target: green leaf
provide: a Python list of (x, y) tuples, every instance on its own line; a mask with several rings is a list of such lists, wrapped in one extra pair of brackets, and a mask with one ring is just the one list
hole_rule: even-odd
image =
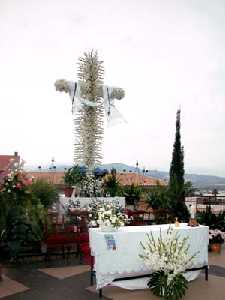
[(183, 275), (181, 274), (177, 274), (172, 280), (168, 286), (167, 283), (167, 275), (162, 271), (157, 271), (152, 274), (148, 284), (149, 287), (155, 295), (161, 297), (162, 299), (169, 300), (178, 300), (182, 298), (185, 294), (187, 287), (187, 281)]

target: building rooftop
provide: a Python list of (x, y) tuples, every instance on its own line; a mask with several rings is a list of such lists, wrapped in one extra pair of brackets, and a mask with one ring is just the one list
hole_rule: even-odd
[(132, 185), (133, 184), (139, 186), (147, 186), (166, 185), (166, 182), (162, 180), (155, 178), (143, 175), (136, 173), (119, 173), (118, 172), (117, 177), (121, 185), (128, 186)]
[(32, 177), (34, 180), (41, 179), (53, 184), (58, 185), (64, 184), (64, 172), (53, 171), (51, 172), (45, 172), (41, 171), (43, 172), (28, 172), (28, 175)]
[[(126, 186), (132, 185), (132, 184), (140, 186), (151, 186), (162, 185), (166, 185), (166, 182), (162, 180), (150, 177), (135, 173), (117, 173), (117, 178), (121, 185)], [(28, 172), (29, 175), (35, 179), (42, 179), (54, 184), (59, 185), (64, 184), (64, 172), (60, 172), (56, 171), (47, 172), (41, 171), (43, 172)]]

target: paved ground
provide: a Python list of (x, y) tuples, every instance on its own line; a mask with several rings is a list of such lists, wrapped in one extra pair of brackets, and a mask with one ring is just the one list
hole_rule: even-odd
[[(9, 300), (88, 300), (94, 300), (98, 299), (98, 294), (85, 290), (90, 284), (89, 272), (82, 266), (82, 268), (74, 271), (71, 267), (78, 265), (77, 259), (72, 259), (68, 262), (61, 260), (56, 260), (46, 265), (46, 263), (24, 264), (8, 268), (5, 271), (6, 276), (12, 280), (14, 280), (28, 288), (28, 289), (10, 296), (3, 297), (3, 288), (0, 282), (0, 299)], [(219, 296), (215, 300), (221, 300), (225, 299), (222, 293), (224, 293), (225, 281), (225, 251), (220, 255), (210, 255), (211, 267), (210, 265), (209, 273), (212, 277), (210, 289), (214, 289), (213, 285), (214, 283), (214, 278), (216, 278), (217, 282), (215, 280), (215, 289)], [(105, 290), (105, 295), (112, 299), (128, 299), (131, 297), (133, 300), (137, 295), (139, 300), (146, 298), (146, 291), (142, 298), (140, 292), (135, 296), (135, 293), (129, 292), (110, 293), (107, 293), (107, 287)], [(55, 267), (60, 268), (59, 276), (57, 279), (57, 274), (53, 273), (54, 276), (47, 274), (40, 270), (47, 267)], [(66, 276), (69, 268), (69, 277)], [(221, 284), (221, 294), (219, 290)], [(224, 265), (220, 265), (222, 261)], [(62, 270), (64, 266), (66, 270)], [(15, 283), (13, 286), (16, 287)]]
[[(14, 294), (14, 295), (2, 298), (2, 299), (7, 300), (48, 300), (52, 299), (57, 300), (71, 300), (98, 299), (98, 296), (85, 290), (85, 289), (89, 284), (90, 281), (88, 272), (84, 272), (80, 274), (63, 279), (59, 279), (55, 277), (47, 275), (47, 274), (39, 270), (41, 268), (47, 266), (42, 264), (36, 264), (36, 266), (32, 266), (26, 265), (17, 267), (13, 267), (7, 268), (5, 272), (6, 276), (24, 285), (30, 289), (25, 292), (19, 293)], [(47, 267), (51, 266), (58, 267), (66, 266), (69, 264), (63, 264), (61, 260), (60, 264), (58, 260), (49, 265), (48, 263)], [(70, 262), (70, 264), (76, 264), (76, 262)], [(1, 296), (1, 284), (0, 286), (0, 298)]]

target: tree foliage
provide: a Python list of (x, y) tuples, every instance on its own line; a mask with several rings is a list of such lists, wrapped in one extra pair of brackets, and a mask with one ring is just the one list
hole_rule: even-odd
[(184, 189), (185, 195), (186, 197), (190, 196), (194, 196), (196, 191), (196, 189), (193, 185), (191, 181), (186, 181), (184, 184)]
[(177, 198), (182, 198), (184, 194), (184, 176), (185, 172), (184, 167), (184, 150), (182, 145), (181, 145), (180, 124), (180, 110), (177, 111), (176, 122), (176, 128), (175, 141), (173, 147), (172, 159), (170, 167), (169, 175), (170, 175), (169, 187), (173, 190), (175, 187), (175, 193)]
[(140, 199), (143, 193), (143, 189), (139, 186), (132, 183), (130, 186), (126, 186), (122, 187), (122, 195), (125, 196), (127, 206), (128, 205), (136, 205), (137, 203)]
[[(2, 183), (0, 193), (0, 203), (1, 207), (0, 212), (0, 240), (9, 254), (11, 258), (17, 258), (20, 253), (29, 245), (34, 242), (39, 242), (43, 238), (47, 215), (47, 208), (50, 204), (54, 195), (49, 192), (50, 197), (44, 197), (43, 188), (41, 195), (37, 193), (38, 189), (33, 190), (34, 186), (37, 187), (22, 169), (18, 167), (9, 172), (5, 177)], [(54, 190), (50, 188), (51, 193)], [(48, 188), (51, 185), (47, 184)], [(40, 201), (42, 200), (44, 204)]]
[(185, 193), (187, 194), (192, 192), (193, 188), (190, 182), (185, 183), (184, 176), (185, 172), (184, 167), (184, 151), (183, 147), (181, 143), (180, 126), (180, 110), (178, 110), (176, 117), (176, 128), (175, 141), (173, 147), (172, 159), (169, 172), (170, 178), (168, 187), (164, 187), (158, 186), (156, 188), (149, 192), (147, 200), (152, 208), (157, 210), (156, 213), (158, 212), (158, 217), (160, 222), (167, 222), (174, 219), (176, 216), (181, 221), (187, 221), (189, 218), (189, 212), (185, 204)]
[(168, 209), (170, 205), (169, 204), (169, 200), (167, 187), (161, 186), (159, 185), (155, 187), (148, 193), (147, 197), (147, 201), (152, 208), (155, 209)]
[(64, 181), (66, 185), (71, 186), (80, 185), (86, 176), (86, 168), (82, 167), (81, 167), (78, 165), (74, 165), (74, 166), (70, 168), (65, 172), (64, 177)]
[[(38, 200), (39, 200), (42, 205), (46, 208), (48, 208), (52, 206), (58, 199), (58, 193), (57, 189), (54, 184), (48, 183), (47, 181), (40, 179), (38, 179), (29, 186), (30, 191), (32, 194), (32, 196)], [(35, 199), (33, 200), (35, 203)]]
[(111, 172), (111, 174), (105, 176), (103, 186), (104, 192), (105, 194), (109, 194), (111, 197), (120, 196), (122, 192), (122, 189), (120, 184), (117, 178), (116, 174), (116, 170), (114, 169), (112, 169)]
[(187, 208), (185, 204), (185, 181), (184, 176), (185, 172), (184, 167), (184, 149), (181, 143), (180, 126), (180, 110), (178, 110), (176, 117), (176, 128), (175, 141), (173, 147), (172, 160), (171, 162), (169, 176), (170, 174), (169, 187), (168, 194), (170, 198), (170, 203), (171, 213), (175, 216), (179, 218), (183, 221), (187, 221), (189, 217), (189, 213)]
[(6, 222), (6, 226), (5, 231), (3, 237), (8, 249), (10, 257), (14, 258), (14, 259), (18, 257), (19, 253), (25, 249), (25, 247), (30, 246), (32, 243), (40, 241), (42, 238), (43, 232), (40, 227), (38, 223), (38, 218), (30, 218), (30, 211), (28, 216), (24, 208), (24, 207), (17, 206), (14, 210), (10, 210), (7, 216)]
[(154, 294), (163, 299), (168, 300), (179, 300), (183, 298), (188, 287), (188, 283), (184, 276), (182, 274), (178, 274), (174, 277), (173, 277), (172, 281), (168, 284), (168, 275), (167, 275), (162, 271), (157, 271), (159, 272), (155, 272), (152, 274), (148, 283), (149, 288), (152, 290), (153, 294)]

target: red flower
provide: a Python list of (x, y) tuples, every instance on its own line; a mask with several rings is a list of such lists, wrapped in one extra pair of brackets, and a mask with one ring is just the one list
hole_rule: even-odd
[(17, 183), (16, 186), (16, 188), (21, 189), (19, 188), (23, 188), (22, 187), (21, 183)]

